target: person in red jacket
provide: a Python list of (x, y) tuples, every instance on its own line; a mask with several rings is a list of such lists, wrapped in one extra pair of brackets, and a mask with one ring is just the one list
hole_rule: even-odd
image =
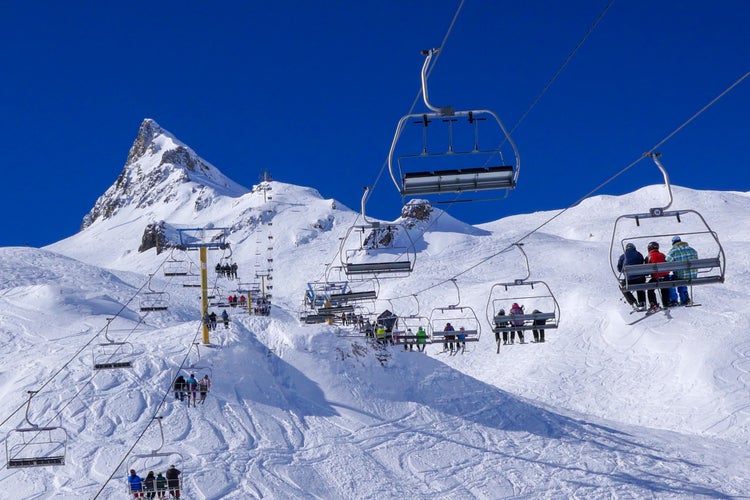
[[(644, 261), (646, 263), (659, 263), (666, 262), (666, 256), (659, 251), (659, 246), (658, 242), (652, 241), (647, 245), (648, 253)], [(657, 302), (655, 290), (651, 289), (647, 293), (649, 305), (649, 311), (653, 312), (660, 308)], [(657, 273), (652, 273), (648, 283), (665, 281), (669, 280), (670, 272), (659, 272)], [(660, 288), (662, 307), (668, 307), (670, 300), (670, 288)]]

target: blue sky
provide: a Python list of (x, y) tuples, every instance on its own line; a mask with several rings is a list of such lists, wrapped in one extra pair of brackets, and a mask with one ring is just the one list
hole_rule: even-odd
[[(420, 50), (441, 45), (459, 0), (341, 1), (218, 2), (4, 2), (0, 7), (3, 77), (0, 81), (0, 141), (6, 195), (0, 200), (5, 220), (0, 245), (46, 245), (77, 232), (82, 218), (119, 174), (143, 118), (152, 118), (237, 182), (250, 187), (266, 168), (276, 180), (313, 187), (357, 210), (363, 186), (374, 184), (385, 160), (398, 119), (407, 113), (419, 89)], [(738, 0), (653, 2), (616, 0), (594, 31), (514, 133), (522, 164), (518, 188), (502, 201), (457, 204), (446, 209), (466, 222), (480, 223), (510, 215), (566, 207), (648, 151), (748, 71), (750, 3)], [(485, 108), (495, 111), (509, 129), (515, 125), (610, 0), (522, 2), (466, 0), (429, 81), (432, 101), (462, 109)], [(673, 184), (701, 189), (750, 191), (750, 81), (749, 77), (659, 148)], [(402, 201), (388, 176), (379, 179), (367, 208), (369, 216), (392, 220), (398, 216)], [(652, 162), (642, 161), (597, 194), (621, 194), (662, 180)]]

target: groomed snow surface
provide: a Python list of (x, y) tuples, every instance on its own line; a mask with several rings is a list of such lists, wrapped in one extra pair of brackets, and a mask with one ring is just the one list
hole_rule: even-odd
[[(127, 498), (126, 470), (164, 472), (171, 461), (184, 472), (183, 499), (305, 498), (729, 498), (750, 496), (750, 252), (749, 193), (700, 192), (677, 188), (676, 205), (699, 210), (721, 237), (728, 261), (726, 284), (695, 288), (694, 299), (702, 306), (662, 312), (637, 323), (620, 295), (608, 262), (612, 226), (618, 214), (646, 211), (664, 197), (658, 185), (621, 197), (595, 197), (572, 209), (524, 241), (533, 277), (547, 282), (561, 305), (560, 328), (548, 331), (546, 343), (502, 346), (499, 353), (485, 316), (490, 286), (525, 276), (522, 254), (513, 249), (482, 262), (555, 215), (548, 212), (517, 216), (473, 228), (442, 214), (419, 239), (416, 269), (407, 279), (380, 280), (378, 308), (429, 316), (434, 308), (457, 302), (455, 287), (440, 282), (468, 269), (457, 279), (462, 304), (474, 308), (484, 331), (467, 353), (450, 356), (433, 344), (425, 354), (375, 346), (337, 326), (300, 324), (297, 317), (307, 281), (319, 280), (357, 214), (293, 186), (274, 183), (274, 201), (257, 205), (273, 215), (273, 226), (245, 227), (229, 236), (241, 278), (250, 278), (258, 252), (255, 230), (274, 235), (274, 306), (270, 317), (252, 316), (233, 310), (231, 326), (211, 333), (211, 347), (200, 346), (200, 362), (192, 342), (201, 340), (198, 289), (182, 287), (182, 277), (165, 278), (159, 267), (170, 254), (136, 253), (145, 219), (134, 222), (134, 212), (96, 223), (74, 237), (44, 249), (0, 248), (0, 340), (4, 346), (0, 368), (2, 435), (6, 442), (24, 422), (26, 391), (42, 389), (31, 401), (29, 418), (34, 424), (59, 426), (67, 432), (66, 465), (0, 470), (0, 498)], [(181, 367), (192, 364), (210, 367), (214, 385), (205, 403), (194, 408), (175, 400), (169, 386)], [(132, 369), (92, 371), (92, 350), (103, 341), (107, 318), (114, 317), (108, 333), (114, 340), (131, 342), (136, 352)], [(144, 314), (138, 309), (150, 273), (155, 273), (150, 286), (169, 295), (169, 310)], [(179, 453), (160, 461), (134, 458), (161, 445), (156, 416), (163, 417), (165, 443), (161, 451)], [(183, 220), (183, 224), (222, 226), (219, 202), (209, 220)], [(220, 277), (222, 289), (231, 291), (238, 283)], [(197, 261), (197, 255), (178, 252), (170, 257)], [(226, 214), (240, 212), (236, 200), (227, 203)], [(209, 271), (223, 254), (209, 252)], [(419, 305), (408, 296), (419, 291)], [(197, 378), (209, 371), (195, 368)]]

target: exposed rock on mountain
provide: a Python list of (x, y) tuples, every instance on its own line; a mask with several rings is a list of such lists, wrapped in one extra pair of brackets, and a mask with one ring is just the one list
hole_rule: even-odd
[(80, 229), (84, 229), (100, 219), (108, 219), (126, 207), (147, 208), (159, 203), (167, 203), (179, 197), (193, 199), (192, 205), (195, 211), (200, 211), (211, 205), (214, 198), (218, 194), (234, 197), (244, 194), (247, 190), (226, 177), (217, 169), (200, 158), (196, 153), (150, 119), (145, 119), (141, 125), (137, 136), (130, 150), (123, 170), (113, 185), (99, 198), (90, 212), (83, 219)]
[(163, 249), (169, 246), (165, 232), (165, 221), (161, 221), (148, 224), (144, 231), (140, 247), (138, 249), (139, 252), (144, 252), (152, 248), (156, 248), (157, 255), (160, 254)]

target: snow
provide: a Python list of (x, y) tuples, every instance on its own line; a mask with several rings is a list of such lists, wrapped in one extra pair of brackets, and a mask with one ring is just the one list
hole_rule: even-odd
[[(32, 400), (29, 417), (34, 424), (62, 426), (69, 435), (65, 466), (0, 470), (0, 492), (20, 498), (127, 498), (126, 471), (135, 467), (144, 478), (148, 470), (163, 471), (170, 464), (132, 458), (160, 447), (159, 430), (152, 417), (163, 416), (165, 445), (184, 472), (184, 498), (598, 498), (658, 498), (735, 497), (750, 493), (750, 333), (749, 278), (750, 193), (696, 191), (673, 186), (676, 207), (697, 209), (722, 239), (728, 262), (726, 284), (696, 287), (693, 298), (703, 306), (660, 313), (637, 323), (621, 299), (608, 261), (614, 221), (619, 214), (644, 212), (664, 199), (663, 186), (649, 186), (623, 197), (601, 196), (588, 199), (549, 222), (554, 211), (502, 218), (475, 229), (437, 210), (431, 221), (411, 229), (419, 250), (414, 272), (405, 279), (379, 280), (377, 310), (415, 311), (428, 317), (433, 309), (457, 302), (456, 288), (448, 280), (456, 276), (461, 305), (472, 306), (484, 332), (465, 354), (450, 356), (429, 345), (425, 354), (390, 347), (382, 350), (334, 325), (303, 325), (297, 319), (307, 282), (326, 279), (326, 264), (342, 265), (336, 251), (358, 214), (308, 188), (273, 181), (270, 202), (259, 192), (216, 198), (210, 207), (196, 213), (191, 197), (142, 209), (129, 207), (48, 248), (0, 248), (0, 339), (6, 348), (0, 366), (2, 437), (23, 423), (27, 390), (41, 390)], [(274, 309), (270, 317), (251, 316), (232, 310), (232, 323), (211, 333), (211, 347), (192, 347), (201, 340), (199, 291), (182, 287), (183, 277), (163, 277), (160, 267), (168, 257), (197, 261), (196, 253), (137, 251), (144, 226), (154, 220), (165, 220), (176, 227), (229, 227), (232, 255), (243, 281), (248, 280), (273, 234)], [(491, 285), (525, 276), (522, 254), (511, 245), (522, 238), (533, 278), (546, 281), (561, 306), (560, 328), (547, 331), (545, 343), (496, 347), (486, 316)], [(175, 400), (169, 387), (181, 366), (210, 366), (214, 384), (205, 404), (192, 409)], [(136, 352), (133, 369), (92, 371), (92, 351), (104, 338), (106, 319), (114, 317), (108, 335), (133, 344)], [(169, 293), (169, 311), (141, 314), (138, 305), (151, 273), (153, 289)], [(226, 292), (238, 283), (209, 274)], [(209, 252), (208, 270), (227, 253)]]

